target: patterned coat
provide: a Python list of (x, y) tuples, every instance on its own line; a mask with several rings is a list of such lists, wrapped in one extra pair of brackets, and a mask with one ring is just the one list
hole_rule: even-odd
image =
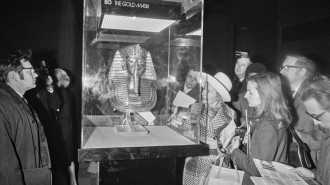
[[(220, 108), (214, 118), (210, 119), (207, 114), (207, 109), (204, 108), (200, 124), (201, 130), (200, 136), (200, 140), (210, 145), (210, 146), (216, 144), (220, 137), (220, 132), (229, 124), (231, 120), (236, 119), (236, 115), (235, 111), (230, 108), (229, 106), (224, 103), (222, 103)], [(210, 152), (210, 156), (192, 157), (187, 158), (184, 168), (184, 172), (183, 183), (185, 185), (192, 185), (199, 184), (204, 181), (207, 175), (211, 168), (211, 165), (215, 162), (217, 155), (216, 151), (211, 149)]]

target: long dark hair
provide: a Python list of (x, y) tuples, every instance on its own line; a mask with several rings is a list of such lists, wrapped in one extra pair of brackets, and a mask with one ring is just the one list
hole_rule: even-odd
[(247, 78), (247, 82), (255, 82), (257, 85), (257, 90), (259, 94), (261, 101), (261, 105), (257, 108), (256, 112), (256, 116), (259, 117), (263, 114), (272, 114), (276, 119), (280, 121), (279, 128), (286, 128), (290, 124), (292, 120), (292, 116), (289, 108), (287, 99), (286, 99), (282, 89), (282, 85), (280, 77), (278, 75), (271, 72), (264, 72), (252, 76)]

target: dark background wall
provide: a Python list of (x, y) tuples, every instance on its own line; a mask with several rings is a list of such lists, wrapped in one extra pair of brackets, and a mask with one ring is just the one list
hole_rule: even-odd
[[(255, 61), (264, 63), (271, 69), (276, 70), (284, 54), (294, 50), (313, 57), (322, 64), (327, 66), (330, 58), (329, 52), (330, 22), (330, 1), (320, 0), (314, 2), (306, 0), (280, 0), (274, 1), (252, 0), (206, 0), (205, 5), (204, 42), (204, 64), (213, 64), (218, 71), (223, 71), (232, 76), (232, 69), (234, 65), (233, 54), (235, 50), (248, 51)], [(83, 2), (71, 0), (33, 0), (31, 1), (9, 1), (1, 7), (1, 29), (0, 56), (4, 56), (9, 51), (15, 48), (31, 48), (36, 56), (44, 56), (49, 65), (64, 67), (73, 73), (75, 77), (79, 77), (81, 73), (82, 43)], [(80, 87), (80, 79), (76, 79), (74, 87), (78, 91)]]
[(64, 66), (70, 70), (78, 72), (81, 65), (82, 19), (83, 4), (75, 1), (65, 0), (54, 1), (48, 0), (33, 0), (31, 1), (13, 1), (1, 6), (1, 41), (0, 45), (1, 49), (1, 56), (5, 55), (9, 51), (18, 48), (28, 48), (32, 49), (36, 58), (39, 59), (39, 56), (45, 56), (48, 63), (52, 65), (58, 64), (58, 66)]
[(1, 58), (14, 49), (31, 49), (35, 60), (34, 62), (39, 62), (42, 58), (47, 62), (48, 66), (64, 68), (70, 72), (73, 78), (73, 87), (79, 107), (80, 107), (81, 91), (81, 78), (82, 50), (82, 27), (83, 19), (82, 15), (83, 9), (83, 1), (65, 0), (51, 1), (53, 0), (32, 0), (30, 1), (8, 1), (0, 6), (0, 20), (1, 24), (0, 33), (0, 56)]
[(326, 0), (313, 1), (303, 0), (299, 1), (285, 0), (279, 0), (279, 16), (278, 20), (279, 24), (279, 33), (278, 58), (281, 59), (287, 53), (295, 52), (296, 53), (301, 53), (309, 57), (315, 61), (321, 73), (326, 74), (330, 74), (330, 10), (330, 1)]
[(225, 72), (228, 76), (232, 77), (233, 73), (233, 62), (232, 64), (233, 56), (233, 38), (234, 40), (233, 31), (233, 18), (231, 8), (229, 1), (223, 1), (209, 0), (205, 2), (205, 8), (203, 34), (203, 64), (206, 65), (207, 64), (213, 66), (215, 71), (218, 72), (218, 71)]
[(276, 0), (269, 1), (259, 0), (231, 0), (231, 6), (233, 10), (234, 22), (234, 50), (241, 51), (247, 51), (252, 58), (252, 62), (260, 62), (264, 64), (271, 70), (275, 71), (276, 69), (277, 41), (278, 33), (277, 29), (278, 25), (278, 1)]

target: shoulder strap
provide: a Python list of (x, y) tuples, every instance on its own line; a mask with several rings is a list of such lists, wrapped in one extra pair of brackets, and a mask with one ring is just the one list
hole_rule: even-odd
[(289, 125), (289, 130), (295, 140), (297, 141), (298, 145), (302, 145), (303, 143), (299, 136), (297, 134), (295, 130), (290, 126)]

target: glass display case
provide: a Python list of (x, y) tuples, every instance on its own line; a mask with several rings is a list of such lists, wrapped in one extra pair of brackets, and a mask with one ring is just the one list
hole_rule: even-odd
[[(199, 133), (199, 120), (201, 112), (200, 95), (201, 90), (196, 75), (202, 71), (202, 34), (203, 0), (182, 1), (178, 0), (167, 1), (155, 0), (84, 0), (82, 83), (82, 109), (81, 142), (78, 157), (80, 162), (92, 161), (123, 160), (196, 156), (207, 154), (208, 146), (200, 142)], [(187, 79), (194, 82), (194, 95), (185, 94)]]

